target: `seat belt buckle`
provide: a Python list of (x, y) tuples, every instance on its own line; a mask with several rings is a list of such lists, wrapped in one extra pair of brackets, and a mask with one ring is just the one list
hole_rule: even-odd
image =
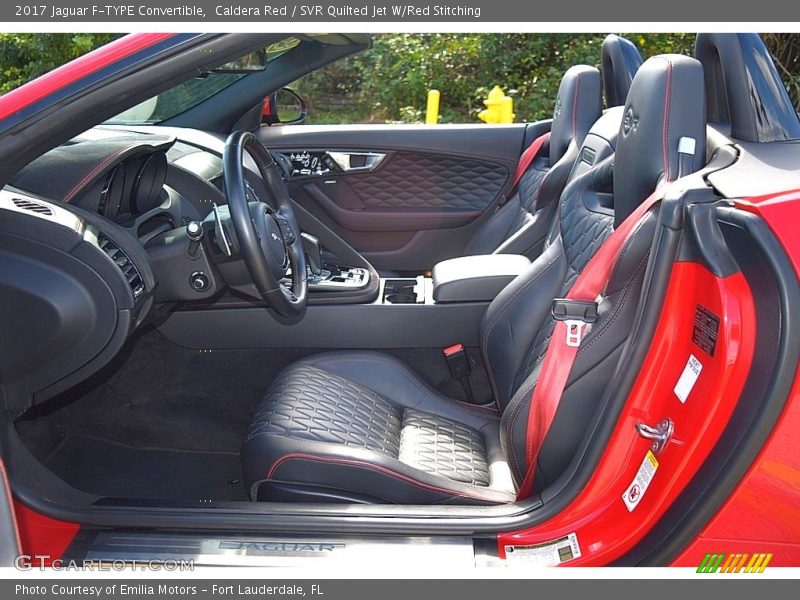
[(443, 351), (448, 367), (453, 378), (459, 380), (469, 376), (471, 372), (471, 369), (467, 355), (462, 344), (456, 344), (446, 348)]
[(564, 321), (567, 329), (565, 342), (568, 347), (580, 347), (580, 346), (588, 325), (597, 321), (599, 317), (598, 306), (597, 302), (575, 300), (564, 298), (558, 298), (553, 300), (551, 311), (553, 318), (558, 321)]

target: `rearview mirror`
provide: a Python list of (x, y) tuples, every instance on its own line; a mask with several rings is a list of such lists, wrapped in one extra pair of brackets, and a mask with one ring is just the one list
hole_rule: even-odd
[(267, 64), (267, 55), (266, 50), (261, 49), (238, 58), (233, 61), (224, 64), (211, 70), (215, 73), (240, 73), (244, 74), (252, 72), (265, 71)]
[(263, 115), (262, 122), (268, 125), (281, 124), (295, 124), (303, 122), (307, 115), (307, 102), (296, 92), (289, 88), (281, 88), (266, 98)]

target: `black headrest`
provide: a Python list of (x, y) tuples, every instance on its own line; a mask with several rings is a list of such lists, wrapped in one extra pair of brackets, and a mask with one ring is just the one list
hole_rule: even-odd
[(644, 61), (635, 45), (627, 39), (610, 33), (604, 40), (601, 47), (601, 59), (604, 91), (607, 107), (621, 106), (625, 103), (631, 83), (637, 71)]
[[(705, 165), (706, 120), (703, 69), (698, 60), (680, 55), (659, 55), (648, 59), (637, 72), (629, 91), (619, 132), (614, 162), (614, 204), (616, 225), (620, 223), (644, 200), (653, 192), (661, 181), (671, 181), (695, 171)], [(679, 160), (679, 143), (683, 138), (689, 138), (683, 142)]]
[(557, 94), (549, 143), (550, 155), (550, 165), (554, 164), (563, 156), (573, 139), (579, 147), (589, 129), (601, 114), (601, 96), (600, 73), (598, 69), (585, 65), (576, 65), (567, 70), (562, 79)]

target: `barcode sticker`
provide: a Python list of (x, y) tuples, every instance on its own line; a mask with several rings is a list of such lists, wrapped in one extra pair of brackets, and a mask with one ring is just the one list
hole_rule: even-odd
[(582, 556), (576, 533), (573, 532), (559, 539), (532, 545), (505, 545), (506, 560), (510, 563), (514, 562), (544, 566), (555, 566)]

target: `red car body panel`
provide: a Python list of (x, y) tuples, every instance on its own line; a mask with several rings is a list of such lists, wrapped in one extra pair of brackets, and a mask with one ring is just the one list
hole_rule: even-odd
[[(797, 440), (800, 429), (800, 378), (796, 373), (793, 387), (783, 412), (770, 437), (751, 468), (725, 503), (696, 539), (671, 563), (676, 566), (697, 566), (706, 553), (772, 553), (771, 566), (800, 566), (800, 445)], [(760, 216), (767, 224), (784, 247), (796, 273), (800, 278), (800, 189), (751, 199), (742, 203), (744, 208)]]
[(800, 462), (797, 434), (800, 429), (800, 381), (796, 380), (788, 403), (768, 442), (749, 471), (722, 507), (699, 535), (673, 562), (673, 566), (698, 566), (706, 553), (773, 553), (770, 566), (800, 566)]
[(24, 554), (31, 556), (47, 556), (45, 563), (49, 565), (53, 560), (61, 558), (81, 528), (78, 524), (61, 521), (49, 517), (32, 510), (17, 501), (15, 505), (22, 550)]
[(175, 35), (171, 33), (141, 33), (127, 35), (80, 57), (0, 97), (0, 119), (3, 119), (83, 78), (171, 37)]

